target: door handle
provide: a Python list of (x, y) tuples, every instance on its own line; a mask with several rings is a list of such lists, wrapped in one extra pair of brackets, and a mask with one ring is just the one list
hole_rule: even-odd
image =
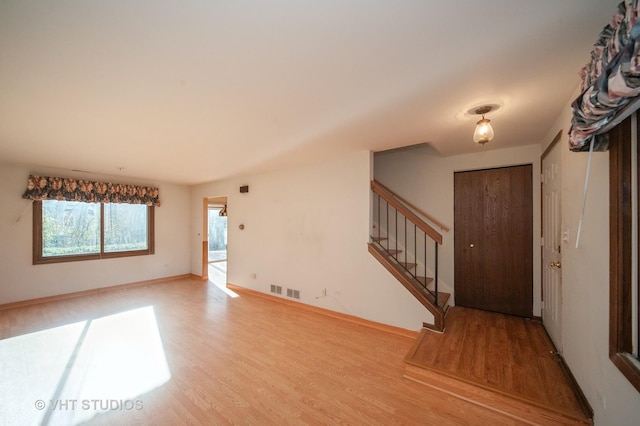
[(556, 267), (560, 269), (561, 267), (561, 262), (559, 261), (557, 262), (550, 262), (549, 266), (554, 267)]

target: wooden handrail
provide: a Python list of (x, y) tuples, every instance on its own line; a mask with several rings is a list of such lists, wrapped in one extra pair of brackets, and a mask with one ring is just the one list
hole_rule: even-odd
[(439, 233), (422, 219), (410, 210), (392, 195), (394, 194), (382, 185), (375, 181), (371, 181), (371, 186), (372, 190), (403, 215), (410, 220), (428, 236), (442, 246), (442, 235)]
[(397, 199), (412, 209), (416, 211), (421, 215), (442, 229), (443, 231), (448, 232), (450, 231), (450, 228), (445, 225), (413, 204), (399, 195), (394, 192), (379, 182), (373, 180), (377, 185), (385, 190), (390, 193), (393, 197)]

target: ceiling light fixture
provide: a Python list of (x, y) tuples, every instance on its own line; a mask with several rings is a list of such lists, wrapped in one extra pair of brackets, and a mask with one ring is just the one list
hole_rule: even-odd
[(483, 145), (490, 141), (494, 138), (494, 132), (489, 120), (484, 115), (493, 110), (493, 107), (489, 105), (485, 106), (479, 107), (473, 112), (476, 114), (482, 116), (482, 119), (478, 121), (474, 133), (473, 138), (474, 142)]

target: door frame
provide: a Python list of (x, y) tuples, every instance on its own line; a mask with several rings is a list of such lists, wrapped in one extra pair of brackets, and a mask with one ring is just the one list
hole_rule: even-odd
[[(203, 197), (202, 212), (203, 221), (202, 224), (202, 252), (201, 277), (204, 281), (208, 279), (209, 258), (208, 253), (208, 212), (210, 204), (217, 204), (228, 205), (227, 196), (219, 196), (215, 197)], [(228, 258), (228, 251), (227, 256)]]
[[(539, 200), (536, 195), (535, 186), (539, 182), (540, 176), (540, 171), (538, 168), (538, 161), (524, 158), (520, 161), (504, 164), (488, 164), (482, 167), (454, 170), (454, 182), (456, 173), (484, 171), (519, 167), (530, 166), (531, 170), (531, 191), (529, 195), (531, 196), (531, 223), (532, 227), (531, 242), (531, 280), (530, 287), (531, 306), (526, 310), (528, 311), (527, 318), (539, 319), (540, 317), (535, 314), (539, 311), (539, 300), (536, 296), (536, 285), (540, 285), (539, 277), (536, 277), (537, 273), (536, 262), (540, 260), (537, 258), (539, 253), (536, 249), (537, 241), (535, 237), (536, 233), (536, 228), (539, 221), (536, 217), (536, 204)], [(454, 237), (454, 266), (456, 261), (455, 257), (456, 245), (457, 242)], [(455, 273), (454, 275), (454, 289), (456, 283)], [(455, 183), (454, 185), (454, 193), (455, 191)], [(454, 210), (455, 208), (455, 200), (454, 202)]]
[[(544, 235), (544, 194), (543, 185), (544, 183), (541, 179), (540, 184), (540, 242), (540, 277), (541, 281), (540, 292), (540, 299), (544, 306), (546, 307), (544, 290), (545, 282), (545, 271), (544, 250), (544, 246), (542, 243)], [(542, 175), (543, 171), (543, 163), (545, 159), (558, 144), (560, 142), (563, 131), (561, 128), (552, 141), (540, 157), (540, 169)], [(558, 342), (553, 342), (556, 347), (556, 350), (562, 353), (562, 335), (561, 331), (558, 337)], [(562, 297), (559, 302), (560, 316), (560, 325), (562, 322)], [(542, 322), (546, 330), (546, 326), (544, 322), (544, 314), (545, 308), (542, 306), (541, 311)], [(562, 274), (560, 270), (560, 281), (562, 284)], [(562, 195), (562, 191), (560, 191), (560, 198)], [(562, 230), (562, 225), (560, 222), (560, 226)], [(560, 243), (562, 245), (562, 237)]]

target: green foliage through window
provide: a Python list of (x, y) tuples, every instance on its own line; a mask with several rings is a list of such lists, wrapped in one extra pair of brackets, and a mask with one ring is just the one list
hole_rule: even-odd
[(147, 206), (136, 204), (105, 204), (104, 207), (105, 218), (104, 223), (105, 231), (105, 237), (104, 248), (105, 252), (115, 252), (122, 251), (143, 250), (147, 249)]
[(80, 260), (88, 258), (110, 257), (153, 253), (153, 238), (150, 234), (153, 230), (152, 208), (142, 204), (87, 203), (83, 202), (51, 200), (42, 200), (34, 210), (34, 221), (39, 223), (34, 223), (34, 237), (35, 251), (34, 263), (44, 263), (58, 259)]
[(92, 253), (100, 253), (100, 204), (48, 200), (42, 202), (43, 211), (42, 216), (43, 220), (42, 229), (43, 238), (42, 253), (44, 257), (50, 256), (73, 255)]
[(209, 251), (215, 251), (226, 250), (227, 246), (227, 217), (219, 215), (221, 208), (210, 207), (208, 210), (208, 227), (209, 227), (208, 231)]

